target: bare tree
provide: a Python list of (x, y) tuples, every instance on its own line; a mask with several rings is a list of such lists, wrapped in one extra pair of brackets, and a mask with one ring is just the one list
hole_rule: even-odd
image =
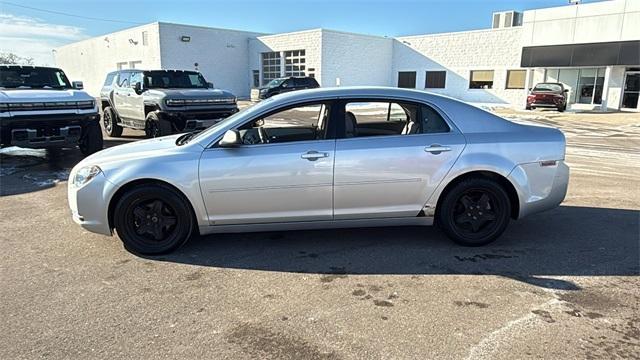
[(33, 58), (22, 57), (17, 55), (13, 53), (0, 53), (0, 64), (11, 64), (28, 65), (32, 65), (35, 63), (34, 62)]

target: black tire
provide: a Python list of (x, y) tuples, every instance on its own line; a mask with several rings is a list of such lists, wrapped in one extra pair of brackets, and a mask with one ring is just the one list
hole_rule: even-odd
[(525, 109), (528, 110), (532, 110), (532, 107), (530, 105), (526, 105)]
[(504, 232), (509, 222), (511, 210), (511, 205), (508, 195), (501, 185), (491, 180), (480, 178), (470, 178), (455, 185), (445, 194), (438, 212), (436, 221), (450, 239), (463, 246), (481, 246), (492, 242)]
[(557, 111), (560, 112), (564, 112), (566, 109), (566, 105), (567, 104), (563, 105), (557, 108)]
[(92, 154), (103, 149), (103, 138), (102, 129), (97, 121), (87, 125), (83, 129), (83, 133), (79, 141), (79, 148), (83, 155), (87, 156)]
[(123, 131), (123, 127), (118, 124), (117, 120), (117, 116), (112, 108), (113, 107), (106, 107), (103, 111), (103, 124), (106, 134), (111, 137), (120, 137)]
[(183, 196), (173, 189), (167, 186), (157, 185), (140, 185), (126, 192), (119, 200), (114, 209), (114, 222), (115, 228), (126, 249), (134, 253), (149, 255), (157, 255), (172, 252), (184, 244), (191, 236), (195, 227), (195, 221), (189, 203)]
[(151, 112), (146, 116), (145, 129), (145, 133), (148, 138), (152, 138), (164, 136), (173, 134), (172, 126), (170, 122), (166, 120), (161, 118), (156, 112)]

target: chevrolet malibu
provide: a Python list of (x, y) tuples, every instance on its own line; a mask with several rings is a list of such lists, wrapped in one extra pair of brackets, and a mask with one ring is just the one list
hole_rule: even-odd
[(513, 123), (483, 110), (453, 99), (420, 91), (391, 88), (360, 87), (305, 90), (275, 96), (246, 109), (199, 133), (189, 133), (147, 140), (109, 148), (86, 158), (71, 170), (68, 186), (68, 197), (74, 221), (90, 231), (111, 236), (115, 230), (129, 251), (142, 254), (158, 254), (174, 251), (195, 234), (350, 227), (438, 225), (450, 239), (462, 245), (475, 246), (487, 244), (501, 235), (511, 220), (559, 206), (566, 194), (569, 170), (565, 162), (565, 137), (558, 129)]

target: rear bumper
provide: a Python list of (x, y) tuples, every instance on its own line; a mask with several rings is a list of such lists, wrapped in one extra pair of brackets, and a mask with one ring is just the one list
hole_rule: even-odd
[(565, 198), (567, 191), (570, 171), (565, 162), (560, 160), (554, 166), (542, 166), (540, 162), (531, 163), (519, 165), (513, 170), (509, 176), (509, 180), (516, 185), (516, 190), (518, 193), (520, 208), (518, 218), (554, 208), (560, 205)]

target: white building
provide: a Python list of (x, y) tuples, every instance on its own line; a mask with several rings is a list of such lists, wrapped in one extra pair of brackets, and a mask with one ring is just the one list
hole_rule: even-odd
[(375, 85), (410, 87), (445, 94), (467, 101), (524, 106), (527, 89), (541, 81), (562, 82), (569, 88), (569, 102), (574, 109), (640, 109), (640, 0), (612, 0), (534, 10), (493, 13), (492, 28), (484, 30), (410, 36), (391, 38), (320, 29), (269, 35), (250, 32), (164, 23), (153, 23), (86, 40), (61, 47), (55, 52), (56, 62), (74, 79), (82, 79), (90, 92), (97, 95), (107, 72), (122, 68), (169, 69), (197, 69), (218, 87), (229, 89), (241, 97), (248, 97), (251, 88), (260, 86), (275, 78), (285, 76), (314, 76), (322, 86)]

